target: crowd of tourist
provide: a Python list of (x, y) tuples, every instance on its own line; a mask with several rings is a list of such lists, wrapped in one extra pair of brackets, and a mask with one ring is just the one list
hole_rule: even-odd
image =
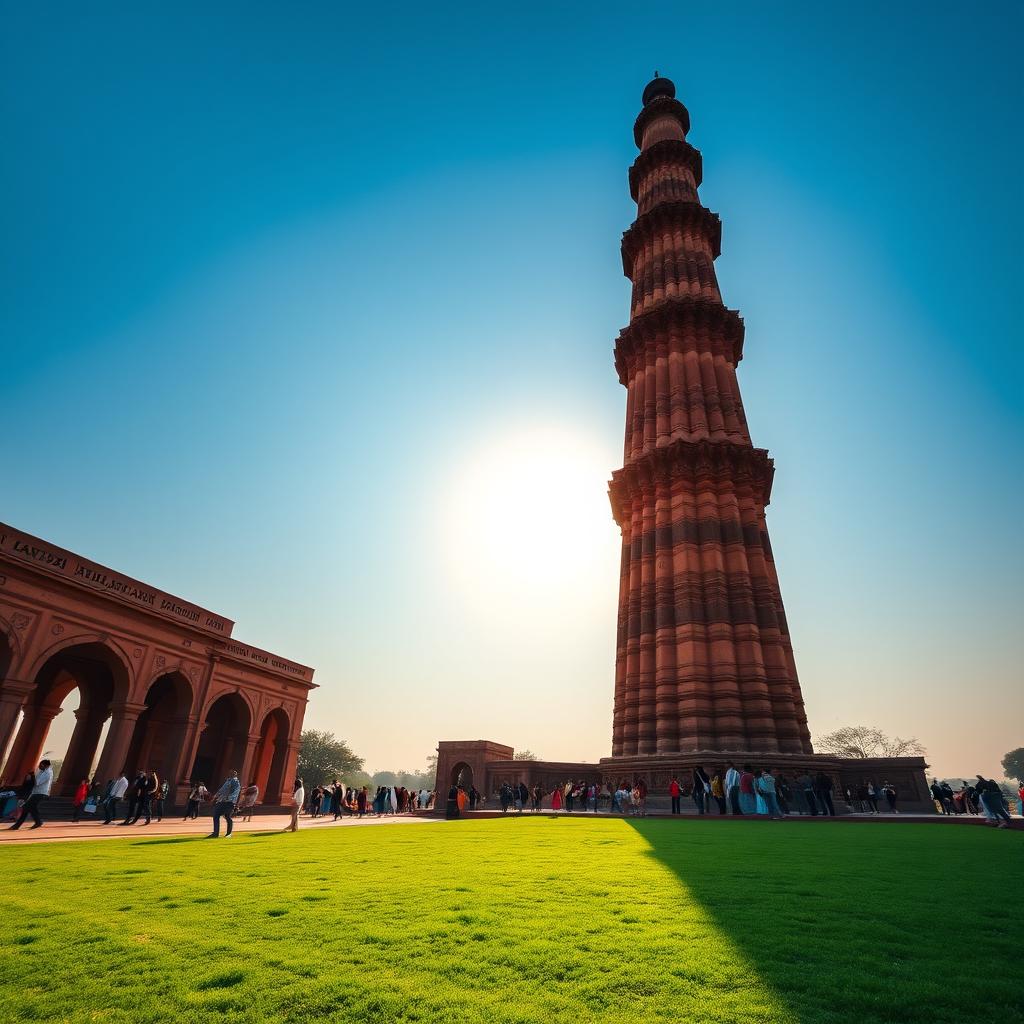
[[(897, 787), (887, 780), (878, 783), (869, 779), (836, 793), (834, 780), (823, 772), (802, 772), (789, 777), (773, 768), (765, 769), (732, 763), (710, 770), (697, 765), (687, 777), (672, 776), (667, 790), (672, 814), (682, 814), (683, 802), (691, 800), (698, 814), (749, 815), (780, 819), (793, 815), (835, 817), (837, 799), (843, 800), (853, 812), (876, 815), (884, 813), (899, 814)], [(502, 813), (531, 811), (604, 812), (629, 816), (645, 816), (648, 812), (649, 791), (645, 779), (621, 780), (617, 785), (572, 779), (547, 791), (537, 784), (503, 782), (494, 795)], [(1000, 785), (979, 775), (977, 783), (964, 782), (960, 791), (932, 780), (931, 790), (938, 813), (984, 815), (990, 824), (1005, 827), (1011, 816)], [(457, 785), (449, 795), (449, 810), (477, 809), (483, 806), (483, 799), (474, 786), (467, 792)], [(1018, 793), (1024, 815), (1024, 784)]]
[(331, 816), (335, 820), (348, 816), (364, 817), (368, 815), (381, 816), (397, 814), (411, 814), (418, 810), (433, 809), (435, 792), (422, 787), (419, 791), (402, 786), (379, 786), (371, 798), (368, 786), (350, 787), (337, 779), (330, 783), (314, 787), (308, 795), (304, 795), (302, 810), (312, 818)]
[[(993, 780), (976, 775), (977, 782), (962, 781), (961, 787), (955, 791), (947, 781), (940, 782), (933, 778), (930, 785), (930, 791), (937, 811), (944, 815), (984, 815), (988, 824), (1000, 828), (1007, 828), (1011, 820), (1010, 811), (1001, 787)], [(1024, 814), (1024, 783), (1019, 791), (1021, 813)]]
[[(731, 762), (709, 770), (697, 765), (687, 777), (673, 776), (666, 789), (673, 815), (682, 814), (683, 802), (691, 800), (698, 814), (751, 815), (780, 820), (790, 815), (836, 816), (835, 798), (842, 798), (852, 811), (866, 814), (899, 813), (897, 788), (888, 781), (865, 780), (836, 794), (833, 779), (823, 772), (802, 772), (789, 777), (773, 768), (756, 768)], [(639, 777), (614, 784), (572, 779), (549, 790), (539, 784), (503, 782), (494, 795), (502, 813), (547, 810), (569, 813), (601, 811), (628, 816), (647, 816), (650, 793), (645, 779)], [(352, 787), (337, 779), (306, 790), (300, 778), (293, 785), (290, 830), (297, 829), (301, 813), (315, 819), (415, 814), (435, 808), (436, 791), (379, 785), (371, 796), (369, 786)], [(101, 787), (96, 780), (82, 779), (74, 791), (72, 821), (102, 819), (103, 825), (144, 825), (163, 820), (171, 787), (151, 770), (139, 770), (130, 779), (125, 771)], [(1004, 828), (1011, 822), (1010, 809), (1000, 785), (980, 775), (954, 790), (948, 781), (931, 780), (930, 791), (937, 812), (943, 815), (983, 815), (989, 825)], [(226, 823), (226, 837), (232, 834), (234, 816), (250, 821), (260, 796), (255, 781), (244, 788), (233, 770), (214, 794), (199, 780), (189, 790), (184, 820), (195, 820), (207, 804), (214, 823), (210, 839), (219, 837), (221, 819)], [(52, 787), (53, 773), (49, 760), (42, 760), (17, 788), (0, 791), (0, 817), (16, 818), (10, 828), (17, 829), (31, 816), (34, 829), (44, 824), (40, 810)], [(468, 790), (457, 784), (448, 792), (447, 815), (456, 817), (463, 809), (482, 809), (486, 799), (472, 784)], [(1018, 793), (1024, 814), (1024, 784)]]

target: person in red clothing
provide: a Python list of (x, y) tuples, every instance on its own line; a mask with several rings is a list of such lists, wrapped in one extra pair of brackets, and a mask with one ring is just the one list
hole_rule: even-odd
[(677, 777), (673, 776), (669, 788), (669, 792), (671, 799), (671, 814), (679, 814), (681, 811), (681, 799), (682, 791)]
[(88, 797), (90, 789), (90, 783), (88, 779), (82, 779), (79, 784), (75, 792), (73, 800), (73, 814), (72, 821), (77, 822), (81, 815), (83, 807)]

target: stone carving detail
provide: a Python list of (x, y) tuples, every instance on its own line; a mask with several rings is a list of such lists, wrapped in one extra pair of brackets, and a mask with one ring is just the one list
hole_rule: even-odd
[(142, 649), (139, 647), (135, 647), (132, 653), (132, 657), (136, 659), (140, 658), (142, 654)]
[(26, 629), (30, 621), (28, 616), (20, 613), (16, 613), (12, 616), (11, 621), (12, 625), (15, 629), (22, 630)]
[(62, 624), (58, 623), (52, 627), (51, 631), (54, 636), (59, 636), (65, 632), (65, 628)]

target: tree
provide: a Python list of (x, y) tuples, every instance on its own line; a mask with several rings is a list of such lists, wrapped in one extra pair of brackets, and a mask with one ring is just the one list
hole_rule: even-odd
[(834, 754), (846, 757), (863, 758), (912, 756), (925, 754), (925, 748), (916, 738), (904, 739), (899, 737), (891, 738), (877, 728), (862, 726), (846, 726), (819, 738), (815, 745), (819, 752)]
[(522, 750), (518, 750), (514, 752), (514, 760), (523, 761), (536, 761), (540, 760), (539, 756), (527, 749)]
[(1019, 783), (1024, 784), (1024, 747), (1020, 747), (1007, 753), (1002, 760), (1002, 766), (1005, 774), (1008, 779), (1016, 779)]
[(308, 790), (336, 778), (344, 780), (345, 776), (361, 770), (364, 762), (363, 758), (357, 756), (344, 740), (337, 739), (332, 732), (311, 730), (301, 732), (297, 771)]

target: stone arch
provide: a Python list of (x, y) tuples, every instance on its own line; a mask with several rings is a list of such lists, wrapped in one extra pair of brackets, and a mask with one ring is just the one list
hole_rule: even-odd
[(80, 780), (90, 774), (112, 703), (126, 699), (131, 687), (131, 669), (122, 651), (107, 638), (96, 633), (62, 639), (37, 656), (32, 664), (27, 680), (34, 686), (25, 701), (22, 720), (4, 771), (5, 778), (19, 779), (34, 768), (42, 754), (50, 728), (66, 699), (78, 690), (79, 704), (74, 713), (76, 721), (62, 768), (52, 791), (55, 795), (69, 795)]
[(459, 761), (454, 764), (452, 768), (449, 782), (449, 786), (459, 786), (468, 791), (474, 784), (474, 775), (472, 766), (467, 761)]
[(40, 652), (30, 664), (26, 674), (26, 679), (35, 680), (45, 665), (57, 655), (71, 648), (86, 647), (101, 648), (107, 656), (117, 661), (123, 674), (117, 681), (114, 699), (121, 701), (128, 699), (134, 677), (130, 659), (122, 647), (107, 634), (87, 633), (62, 638)]
[(174, 776), (185, 739), (194, 699), (191, 683), (183, 671), (175, 669), (157, 673), (143, 696), (144, 709), (136, 722), (128, 749), (126, 764), (130, 771), (153, 770), (161, 781), (166, 780), (173, 785), (179, 781)]
[(213, 791), (219, 786), (229, 770), (235, 769), (241, 774), (245, 757), (247, 742), (253, 719), (251, 704), (240, 691), (230, 690), (213, 697), (207, 705), (190, 777), (193, 782), (203, 781)]
[(258, 785), (262, 802), (269, 804), (280, 804), (287, 784), (285, 777), (291, 728), (289, 717), (281, 706), (266, 713), (260, 729), (260, 738), (256, 751), (251, 781)]

